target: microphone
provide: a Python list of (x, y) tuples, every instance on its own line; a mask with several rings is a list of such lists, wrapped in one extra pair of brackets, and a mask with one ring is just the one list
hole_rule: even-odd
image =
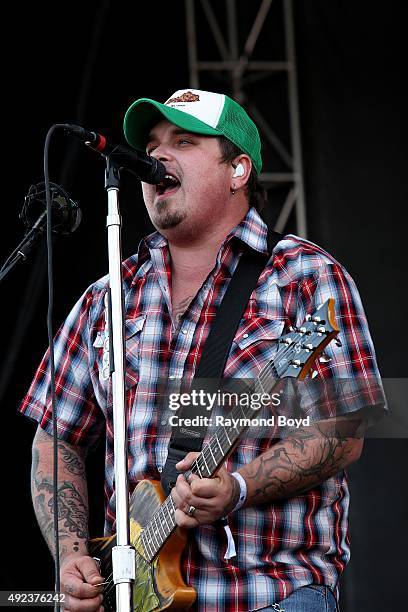
[[(78, 227), (82, 219), (82, 212), (77, 202), (71, 199), (67, 192), (59, 185), (50, 182), (51, 206), (51, 223), (53, 233), (57, 234), (68, 235), (74, 232)], [(45, 183), (38, 183), (30, 187), (19, 216), (30, 234), (34, 232), (42, 232), (46, 223), (47, 212)]]
[(157, 184), (163, 180), (166, 174), (166, 169), (163, 163), (141, 151), (137, 151), (125, 145), (119, 145), (109, 142), (104, 135), (88, 130), (80, 126), (71, 124), (64, 124), (65, 131), (74, 136), (81, 141), (85, 143), (88, 147), (104, 156), (108, 156), (112, 155), (122, 163), (124, 167), (137, 175), (139, 179), (146, 183)]
[[(27, 259), (34, 246), (44, 236), (47, 217), (47, 209), (45, 183), (38, 183), (30, 187), (19, 216), (27, 228), (25, 235), (0, 268), (0, 282), (4, 279), (19, 261)], [(71, 199), (67, 192), (60, 186), (50, 182), (51, 208), (51, 224), (53, 233), (67, 235), (73, 233), (78, 227), (82, 218), (82, 213), (78, 203)]]

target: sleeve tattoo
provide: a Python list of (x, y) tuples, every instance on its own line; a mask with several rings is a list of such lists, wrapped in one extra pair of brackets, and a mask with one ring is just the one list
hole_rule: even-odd
[(263, 453), (249, 464), (239, 470), (247, 482), (248, 492), (246, 506), (252, 505), (301, 494), (339, 472), (359, 457), (363, 441), (355, 435), (359, 421), (338, 421), (334, 424), (328, 421), (324, 423), (318, 423), (313, 426), (298, 430)]
[[(59, 536), (61, 541), (61, 556), (71, 552), (86, 551), (88, 536), (88, 507), (85, 464), (85, 453), (80, 449), (59, 440), (58, 446), (59, 466), (59, 480), (57, 490)], [(50, 550), (54, 555), (54, 492), (52, 472), (52, 437), (42, 431), (38, 431), (33, 446), (32, 475), (32, 496), (35, 513), (41, 530)]]

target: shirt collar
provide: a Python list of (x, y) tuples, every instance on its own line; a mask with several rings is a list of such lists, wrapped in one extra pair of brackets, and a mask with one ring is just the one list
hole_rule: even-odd
[(267, 238), (267, 226), (258, 213), (255, 208), (251, 207), (248, 212), (242, 220), (230, 233), (227, 237), (226, 242), (232, 238), (238, 239), (257, 252), (267, 255), (268, 253)]
[[(263, 254), (267, 255), (268, 251), (267, 242), (267, 226), (258, 213), (252, 206), (238, 225), (233, 228), (226, 238), (224, 242), (228, 242), (233, 238), (240, 240), (252, 249)], [(160, 232), (156, 231), (142, 239), (139, 245), (138, 251), (139, 261), (147, 254), (146, 250), (165, 247), (168, 243), (166, 238)]]

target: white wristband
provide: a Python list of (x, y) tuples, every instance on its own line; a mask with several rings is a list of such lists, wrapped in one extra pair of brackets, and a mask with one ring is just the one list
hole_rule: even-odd
[(239, 472), (235, 472), (230, 474), (238, 481), (240, 488), (240, 495), (238, 500), (235, 506), (231, 511), (231, 512), (235, 512), (236, 511), (242, 507), (246, 499), (247, 495), (247, 486), (245, 480)]

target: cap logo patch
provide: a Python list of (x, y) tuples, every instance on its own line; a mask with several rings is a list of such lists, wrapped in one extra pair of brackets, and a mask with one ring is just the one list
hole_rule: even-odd
[(167, 105), (178, 103), (189, 102), (195, 102), (200, 101), (200, 96), (190, 91), (186, 91), (188, 92), (184, 92), (181, 96), (173, 98), (167, 101)]

